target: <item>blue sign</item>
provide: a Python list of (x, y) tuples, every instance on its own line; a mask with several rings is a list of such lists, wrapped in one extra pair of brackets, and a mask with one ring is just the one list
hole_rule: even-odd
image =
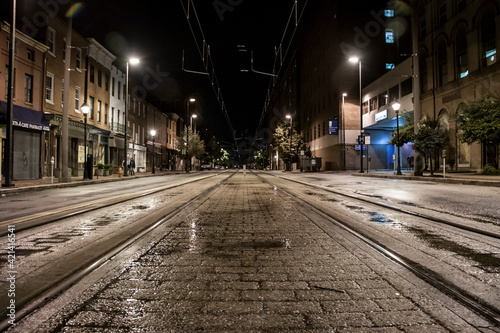
[[(355, 150), (358, 150), (356, 151), (360, 150), (361, 145), (355, 145)], [(362, 145), (363, 150), (365, 150), (366, 146), (364, 145)]]
[(338, 135), (338, 121), (336, 120), (330, 120), (329, 123), (329, 135)]

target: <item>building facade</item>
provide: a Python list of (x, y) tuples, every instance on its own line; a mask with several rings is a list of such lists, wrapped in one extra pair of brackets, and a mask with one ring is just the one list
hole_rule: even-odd
[[(43, 109), (44, 91), (43, 87), (44, 77), (44, 64), (49, 47), (16, 30), (16, 38), (14, 60), (14, 81), (12, 119), (13, 131), (12, 135), (13, 143), (12, 180), (36, 179), (41, 178), (47, 165), (50, 165), (50, 155), (47, 151), (45, 143), (50, 138), (49, 125), (43, 115)], [(9, 68), (10, 26), (7, 22), (0, 22), (0, 68), (3, 74), (0, 80), (0, 151), (2, 176), (4, 172), (4, 163), (8, 94), (10, 86), (8, 74)]]
[[(416, 1), (415, 7), (418, 24), (418, 52), (420, 73), (422, 117), (433, 120), (439, 120), (442, 128), (448, 132), (449, 142), (445, 148), (447, 152), (447, 167), (453, 170), (465, 170), (478, 171), (488, 163), (498, 165), (499, 159), (499, 146), (489, 142), (469, 144), (461, 142), (457, 137), (457, 128), (453, 119), (459, 109), (468, 104), (488, 96), (499, 98), (500, 86), (500, 64), (497, 60), (497, 48), (500, 43), (500, 2), (493, 0), (433, 0), (431, 1)], [(440, 158), (434, 157), (441, 169)]]

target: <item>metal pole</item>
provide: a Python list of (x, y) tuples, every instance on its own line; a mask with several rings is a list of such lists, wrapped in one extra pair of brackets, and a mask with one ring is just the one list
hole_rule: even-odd
[(61, 132), (61, 144), (62, 172), (60, 181), (65, 182), (71, 182), (71, 176), (69, 173), (69, 105), (70, 76), (71, 54), (72, 20), (72, 16), (69, 16), (68, 19), (66, 39), (65, 61), (64, 84), (64, 91), (63, 93), (64, 97), (62, 121)]
[(126, 68), (126, 92), (124, 97), (125, 99), (125, 106), (124, 127), (124, 170), (123, 174), (124, 176), (128, 176), (127, 155), (128, 144), (127, 135), (127, 129), (128, 109), (127, 111), (128, 103), (128, 92), (129, 70), (129, 62), (127, 59)]
[(153, 159), (152, 174), (155, 174), (155, 138), (153, 134)]
[(187, 103), (186, 112), (186, 126), (187, 130), (186, 133), (187, 139), (186, 152), (186, 156), (185, 169), (186, 173), (189, 173), (188, 163), (189, 155), (189, 128), (188, 124), (189, 110), (189, 99), (185, 102)]
[(6, 187), (11, 187), (15, 185), (12, 183), (13, 169), (13, 129), (12, 125), (13, 113), (13, 104), (14, 82), (15, 45), (16, 9), (16, 0), (12, 0), (12, 8), (11, 19), (10, 34), (9, 55), (8, 84), (9, 82), (8, 93), (8, 98), (6, 120), (6, 139), (4, 163), (5, 177), (5, 183), (1, 186)]
[(88, 179), (87, 164), (87, 114), (84, 114), (84, 140), (85, 144), (84, 149), (84, 175), (83, 179), (85, 180)]
[[(363, 135), (363, 117), (362, 96), (362, 70), (361, 59), (359, 59), (359, 93), (360, 113), (360, 133), (362, 137)], [(360, 144), (360, 172), (358, 173), (364, 173), (363, 166), (363, 144)]]
[(400, 146), (399, 123), (399, 112), (400, 111), (396, 110), (397, 128), (397, 143), (396, 141), (397, 147), (397, 175), (402, 175), (401, 171), (400, 160)]
[(346, 144), (345, 124), (344, 110), (345, 100), (345, 95), (343, 92), (342, 97), (342, 124), (343, 132), (342, 136), (343, 142), (342, 146), (343, 152), (343, 170), (346, 171), (346, 152), (345, 148)]
[(292, 156), (291, 152), (292, 142), (292, 130), (293, 118), (294, 117), (290, 116), (290, 138), (289, 155), (289, 159), (290, 171), (292, 171)]

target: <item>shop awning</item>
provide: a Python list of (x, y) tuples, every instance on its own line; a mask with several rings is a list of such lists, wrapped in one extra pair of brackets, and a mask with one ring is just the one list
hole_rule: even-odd
[[(17, 105), (13, 105), (13, 114), (12, 125), (18, 127), (35, 130), (44, 131), (50, 131), (49, 123), (43, 116), (42, 112), (35, 110), (23, 107)], [(0, 100), (0, 113), (2, 113), (1, 118), (5, 124), (6, 118), (7, 103)]]

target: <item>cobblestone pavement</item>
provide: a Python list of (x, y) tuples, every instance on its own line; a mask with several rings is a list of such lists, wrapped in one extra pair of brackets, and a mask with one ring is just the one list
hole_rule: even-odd
[(308, 218), (293, 200), (259, 181), (255, 175), (239, 173), (219, 189), (195, 211), (183, 217), (179, 225), (164, 232), (160, 238), (149, 242), (150, 248), (128, 262), (122, 271), (86, 292), (83, 302), (71, 304), (31, 332), (187, 332), (201, 330), (213, 332), (304, 332), (478, 332), (473, 326), (482, 326), (482, 322), (471, 323), (467, 318), (469, 314), (457, 307), (458, 315), (442, 304), (448, 301), (445, 297), (429, 296), (432, 288), (424, 288), (407, 273), (354, 240), (346, 239), (341, 231)]

